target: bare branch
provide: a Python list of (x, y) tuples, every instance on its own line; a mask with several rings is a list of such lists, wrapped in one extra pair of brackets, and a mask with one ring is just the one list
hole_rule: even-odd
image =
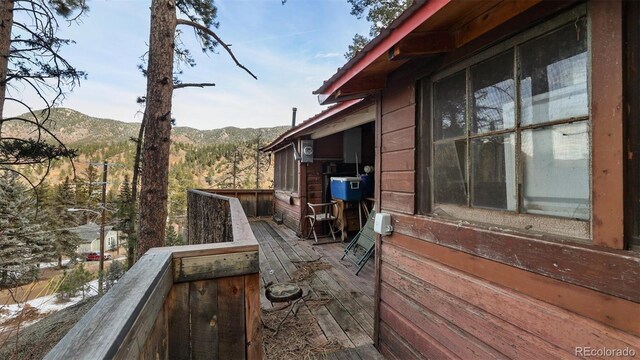
[(202, 88), (207, 87), (211, 87), (215, 86), (215, 83), (180, 83), (178, 84), (174, 84), (173, 87), (174, 90), (188, 87), (197, 87)]
[(189, 26), (201, 31), (214, 38), (227, 52), (233, 60), (237, 66), (241, 68), (247, 72), (252, 77), (257, 80), (257, 77), (248, 69), (238, 61), (231, 49), (230, 46), (220, 39), (220, 38), (217, 34), (207, 27), (203, 25), (193, 21), (184, 19), (177, 19), (177, 25), (184, 25)]

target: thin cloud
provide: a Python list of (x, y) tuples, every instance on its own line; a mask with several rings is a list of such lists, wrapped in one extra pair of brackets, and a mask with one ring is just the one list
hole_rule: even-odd
[(338, 57), (342, 55), (342, 54), (334, 52), (327, 52), (329, 53), (320, 52), (315, 55), (315, 58), (329, 58)]

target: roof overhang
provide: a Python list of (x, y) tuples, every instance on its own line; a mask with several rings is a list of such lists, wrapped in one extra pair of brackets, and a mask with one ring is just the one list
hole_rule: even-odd
[[(342, 120), (356, 113), (361, 113), (363, 109), (374, 106), (372, 100), (359, 98), (345, 101), (330, 107), (318, 114), (310, 118), (286, 131), (268, 145), (259, 150), (263, 152), (272, 152), (284, 146), (288, 146), (291, 141), (297, 138), (309, 135), (314, 138), (314, 133), (334, 122)], [(362, 121), (359, 117), (356, 121)]]
[(317, 95), (321, 104), (333, 103), (356, 97), (360, 97), (377, 92), (385, 87), (388, 75), (411, 59), (444, 54), (458, 49), (539, 4), (544, 0), (492, 0), (482, 1), (456, 0), (416, 0), (400, 17), (395, 20), (335, 74), (313, 93)]

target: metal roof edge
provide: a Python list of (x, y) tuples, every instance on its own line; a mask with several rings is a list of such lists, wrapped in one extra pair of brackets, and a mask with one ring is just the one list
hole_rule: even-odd
[(366, 98), (359, 98), (342, 102), (332, 106), (306, 120), (286, 131), (269, 144), (259, 149), (262, 152), (270, 152), (279, 145), (290, 139), (301, 132), (321, 123), (326, 120), (345, 111), (350, 109), (366, 100)]

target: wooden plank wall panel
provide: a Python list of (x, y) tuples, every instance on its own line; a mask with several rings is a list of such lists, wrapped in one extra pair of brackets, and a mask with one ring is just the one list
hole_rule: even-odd
[(384, 134), (409, 127), (415, 126), (416, 107), (415, 105), (411, 105), (387, 114), (383, 116), (384, 121), (383, 121), (381, 126), (382, 134)]
[(168, 359), (168, 333), (167, 314), (164, 308), (158, 314), (156, 320), (147, 340), (144, 345), (144, 349), (138, 358), (148, 360), (159, 360)]
[(264, 350), (262, 344), (262, 340), (263, 336), (262, 331), (261, 315), (260, 292), (260, 274), (257, 273), (244, 276), (245, 287), (244, 291), (245, 299), (246, 338), (247, 342), (247, 359), (260, 359), (264, 358)]
[(391, 90), (384, 93), (382, 99), (382, 118), (381, 122), (382, 136), (380, 149), (381, 167), (381, 209), (399, 212), (412, 215), (415, 211), (415, 199), (414, 195), (415, 177), (415, 101), (414, 86), (394, 86), (391, 79)]
[(415, 171), (405, 171), (401, 172), (386, 172), (381, 174), (382, 179), (381, 184), (381, 191), (391, 191), (407, 193), (413, 193), (415, 184)]
[(380, 329), (380, 336), (385, 339), (385, 342), (380, 344), (380, 350), (386, 359), (410, 360), (415, 359), (426, 359), (426, 357), (422, 356), (418, 351), (409, 344), (389, 326), (385, 324), (381, 324)]
[[(524, 295), (514, 290), (496, 285), (467, 273), (459, 271), (427, 258), (429, 252), (414, 252), (405, 247), (424, 241), (404, 236), (402, 243), (395, 240), (398, 236), (384, 238), (381, 257), (381, 321), (389, 325), (400, 335), (401, 339), (393, 338), (388, 332), (380, 331), (380, 346), (400, 358), (402, 349), (398, 348), (398, 340), (414, 344), (420, 338), (432, 341), (435, 348), (418, 349), (424, 356), (439, 357), (443, 355), (441, 347), (464, 358), (490, 357), (531, 358), (573, 358), (576, 346), (589, 346), (595, 348), (640, 348), (640, 337), (619, 330), (539, 300)], [(408, 333), (408, 329), (419, 333), (414, 335)], [(506, 265), (500, 272), (509, 271)], [(477, 257), (478, 261), (491, 262)]]
[(212, 354), (218, 354), (218, 328), (218, 307), (217, 280), (202, 280), (200, 281), (194, 281), (189, 283), (189, 296), (191, 327), (191, 359), (210, 359)]
[(226, 330), (218, 333), (218, 359), (225, 359), (231, 356), (238, 359), (244, 359), (246, 356), (245, 338), (246, 334), (245, 329), (245, 312), (244, 295), (245, 289), (244, 276), (237, 276), (217, 279), (218, 303), (218, 317), (217, 319), (219, 328)]
[[(424, 356), (428, 358), (441, 359), (461, 359), (425, 332), (404, 316), (394, 309), (381, 298), (380, 309), (380, 320), (395, 330), (407, 344), (411, 344)], [(381, 339), (381, 343), (385, 343), (384, 339)]]
[(300, 228), (300, 217), (301, 219), (300, 210), (300, 206), (295, 204), (291, 204), (282, 200), (278, 198), (274, 198), (275, 208), (275, 212), (283, 217), (283, 221), (286, 226), (295, 231), (298, 232)]
[(403, 79), (396, 79), (390, 78), (388, 86), (383, 93), (382, 112), (383, 117), (392, 112), (415, 104), (415, 93), (414, 95), (415, 88), (412, 82), (401, 83)]
[[(410, 303), (413, 308), (425, 307), (421, 311), (437, 311), (447, 323), (459, 330), (457, 335), (454, 331), (452, 339), (444, 339), (452, 342), (454, 347), (459, 347), (459, 342), (464, 343), (465, 347), (456, 349), (456, 354), (462, 354), (467, 350), (475, 352), (468, 354), (473, 358), (490, 356), (495, 357), (502, 355), (517, 359), (556, 358), (568, 356), (564, 352), (521, 329), (489, 313), (447, 293), (432, 285), (416, 279), (412, 279), (404, 272), (385, 264), (383, 275), (384, 282), (382, 296), (387, 299), (399, 309), (406, 308)], [(464, 348), (473, 344), (482, 344), (483, 342), (496, 349), (500, 353), (494, 353), (490, 350), (484, 355), (476, 350)], [(405, 294), (415, 300), (403, 299), (399, 294)], [(480, 345), (480, 352), (488, 351)], [(533, 348), (538, 349), (534, 354), (529, 351)], [(419, 315), (410, 318), (420, 320)], [(437, 333), (438, 329), (434, 329), (431, 334)], [(423, 327), (426, 322), (422, 321)]]
[(381, 164), (382, 168), (382, 172), (402, 171), (413, 170), (415, 166), (414, 161), (414, 150), (412, 149), (410, 150), (406, 150), (384, 153), (382, 153), (382, 162)]
[(413, 238), (424, 239), (419, 245), (424, 248), (418, 251), (429, 251), (424, 243), (433, 243), (442, 245), (477, 256), (559, 280), (565, 283), (567, 287), (573, 284), (590, 288), (600, 292), (640, 303), (640, 257), (632, 252), (627, 252), (611, 250), (606, 252), (596, 247), (567, 243), (541, 238), (537, 239), (508, 232), (504, 232), (433, 218), (410, 216), (395, 214), (394, 219), (394, 230), (396, 234), (403, 234)]
[(400, 212), (407, 214), (414, 214), (414, 194), (410, 193), (401, 193), (385, 191), (382, 191), (381, 196), (382, 205), (382, 209)]
[(382, 152), (386, 153), (387, 152), (410, 149), (413, 149), (415, 146), (415, 127), (412, 126), (407, 128), (387, 133), (382, 135)]
[[(322, 162), (316, 162), (305, 164), (307, 171), (307, 180), (306, 182), (307, 186), (306, 193), (307, 195), (306, 202), (311, 203), (323, 203), (322, 174)], [(301, 233), (305, 235), (308, 233), (308, 224), (306, 220), (300, 223)], [(309, 212), (306, 203), (301, 203), (301, 219)], [(315, 227), (317, 231), (321, 231), (323, 225), (319, 222)]]
[[(381, 296), (384, 302), (413, 323), (422, 331), (430, 336), (452, 352), (464, 359), (495, 358), (501, 358), (503, 355), (462, 330), (422, 305), (417, 303), (408, 297), (416, 293), (410, 293), (402, 294), (402, 292), (383, 282), (381, 289)], [(383, 281), (388, 280), (383, 277)], [(386, 275), (383, 271), (382, 276)]]
[(164, 304), (164, 310), (168, 315), (169, 340), (168, 345), (168, 351), (169, 359), (186, 360), (191, 358), (190, 346), (184, 346), (191, 343), (190, 334), (189, 299), (189, 283), (181, 283), (179, 284), (174, 284)]

